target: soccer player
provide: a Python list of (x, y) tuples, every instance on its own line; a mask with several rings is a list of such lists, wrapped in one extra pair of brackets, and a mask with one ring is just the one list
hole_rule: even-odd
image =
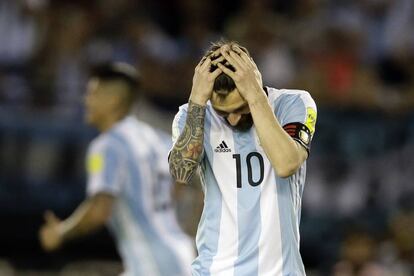
[(311, 140), (315, 130), (316, 114), (316, 106), (309, 93), (301, 90), (277, 89), (263, 86), (260, 72), (246, 49), (234, 42), (220, 42), (214, 44), (196, 67), (195, 70), (189, 103), (180, 107), (173, 123), (173, 137), (174, 145), (170, 153), (169, 163), (171, 173), (177, 182), (187, 183), (196, 170), (200, 167), (200, 175), (205, 196), (203, 212), (197, 233), (197, 241), (198, 256), (192, 264), (192, 275), (226, 275), (249, 276), (306, 275), (299, 251), (299, 226), (302, 194), (305, 182), (306, 166), (305, 161), (308, 156)]
[(176, 220), (171, 197), (172, 180), (168, 170), (167, 157), (171, 142), (169, 137), (157, 131), (129, 114), (136, 95), (138, 82), (137, 73), (133, 67), (122, 63), (112, 63), (95, 67), (91, 75), (85, 99), (87, 123), (96, 127), (101, 133), (90, 145), (87, 160), (88, 173), (87, 198), (70, 217), (62, 221), (49, 211), (45, 215), (46, 222), (39, 232), (42, 247), (48, 251), (56, 250), (65, 242), (95, 230), (107, 223), (116, 240), (117, 247), (123, 261), (126, 275), (162, 276), (167, 275), (190, 275), (190, 265), (194, 256), (192, 242), (180, 229)]

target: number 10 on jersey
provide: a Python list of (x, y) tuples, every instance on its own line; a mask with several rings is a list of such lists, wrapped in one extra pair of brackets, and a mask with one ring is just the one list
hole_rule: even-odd
[[(264, 178), (264, 162), (263, 158), (261, 154), (257, 152), (250, 152), (243, 161), (245, 161), (247, 166), (247, 178), (248, 182), (252, 187), (257, 186), (261, 184)], [(240, 154), (233, 154), (233, 159), (235, 159), (236, 165), (237, 189), (238, 188), (242, 188), (242, 172), (241, 167), (242, 163), (241, 156)], [(252, 163), (252, 161), (256, 158), (259, 164), (259, 176), (257, 180), (255, 180), (253, 174), (257, 175), (257, 172), (253, 172)]]

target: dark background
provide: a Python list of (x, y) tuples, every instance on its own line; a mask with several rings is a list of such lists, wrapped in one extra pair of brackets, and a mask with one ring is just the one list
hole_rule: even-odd
[[(0, 275), (54, 275), (78, 269), (101, 275), (111, 275), (120, 269), (119, 259), (112, 241), (106, 230), (90, 237), (71, 243), (56, 254), (45, 254), (40, 249), (36, 235), (45, 209), (52, 209), (61, 217), (67, 217), (84, 198), (85, 183), (84, 162), (85, 150), (96, 132), (84, 125), (82, 100), (89, 66), (108, 60), (129, 62), (139, 68), (142, 78), (141, 100), (135, 109), (140, 118), (156, 127), (169, 131), (172, 119), (179, 105), (187, 102), (194, 68), (211, 41), (225, 38), (238, 41), (249, 49), (263, 75), (264, 84), (278, 88), (295, 88), (308, 90), (318, 105), (318, 121), (308, 166), (308, 176), (303, 199), (301, 230), (301, 251), (308, 275), (385, 275), (375, 273), (389, 273), (393, 275), (412, 275), (414, 259), (414, 160), (414, 2), (410, 0), (289, 0), (221, 1), (161, 0), (143, 1), (121, 0), (70, 1), (34, 0), (0, 0)], [(182, 207), (179, 215), (186, 224), (197, 223)]]

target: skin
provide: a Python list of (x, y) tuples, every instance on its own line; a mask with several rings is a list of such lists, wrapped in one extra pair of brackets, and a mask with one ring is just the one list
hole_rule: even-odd
[(112, 208), (115, 198), (108, 194), (101, 193), (83, 202), (67, 220), (61, 220), (51, 211), (47, 211), (44, 215), (45, 222), (39, 232), (39, 236), (42, 247), (46, 251), (54, 251), (58, 249), (67, 241), (93, 232), (101, 228), (109, 218), (111, 214)]
[(308, 156), (307, 151), (297, 142), (288, 135), (277, 120), (270, 105), (266, 95), (263, 89), (262, 78), (260, 73), (256, 65), (252, 59), (237, 46), (230, 47), (226, 45), (220, 48), (221, 55), (235, 68), (235, 73), (219, 63), (217, 64), (220, 69), (234, 80), (237, 89), (241, 96), (247, 103), (253, 118), (254, 124), (261, 144), (267, 156), (276, 172), (280, 177), (285, 178), (290, 176), (295, 173)]
[(234, 91), (230, 92), (228, 96), (223, 99), (218, 96), (216, 92), (212, 94), (211, 102), (213, 107), (217, 114), (225, 118), (231, 126), (236, 127), (240, 120), (242, 116), (250, 113), (249, 107), (246, 101), (242, 98), (236, 87)]
[[(186, 123), (184, 130), (178, 139), (172, 150), (170, 160), (170, 171), (177, 182), (188, 183), (202, 159), (203, 150), (205, 106), (210, 98), (215, 111), (225, 117), (231, 126), (237, 126), (241, 119), (243, 114), (251, 113), (261, 145), (277, 174), (284, 179), (295, 173), (307, 157), (307, 151), (287, 134), (277, 120), (269, 103), (266, 95), (262, 88), (263, 87), (261, 74), (253, 60), (237, 46), (224, 45), (212, 55), (222, 55), (219, 59), (214, 60), (214, 64), (218, 66), (217, 70), (211, 73), (208, 70), (212, 62), (208, 57), (203, 59), (196, 67), (193, 79), (193, 85), (190, 98)], [(236, 89), (230, 93), (232, 96), (228, 99), (221, 100), (212, 91), (214, 80), (222, 71), (233, 79), (236, 85)], [(219, 62), (225, 60), (235, 68), (235, 73)], [(195, 155), (193, 149), (197, 149)]]
[[(211, 64), (211, 57), (204, 57), (196, 67), (193, 79), (193, 84), (189, 101), (186, 123), (183, 131), (172, 149), (169, 160), (170, 170), (171, 173), (176, 182), (185, 184), (189, 183), (201, 160), (204, 152), (203, 144), (204, 136), (204, 127), (205, 111), (207, 102), (211, 97), (215, 78), (222, 72), (218, 67), (214, 72), (209, 72)], [(217, 50), (213, 55), (219, 53)]]
[[(84, 201), (74, 212), (71, 216), (64, 220), (60, 220), (52, 211), (46, 211), (44, 215), (45, 222), (39, 232), (39, 237), (41, 245), (45, 251), (54, 251), (58, 249), (67, 241), (93, 232), (105, 225), (106, 221), (110, 218), (113, 205), (116, 199), (114, 196), (104, 193), (99, 193), (94, 196)], [(103, 82), (93, 78), (88, 83), (88, 87), (85, 96), (85, 106), (86, 108), (85, 121), (89, 124), (96, 127), (99, 131), (103, 132), (109, 129), (116, 123), (127, 115), (129, 110), (129, 105), (126, 101), (127, 97), (127, 85), (119, 81), (107, 81)]]

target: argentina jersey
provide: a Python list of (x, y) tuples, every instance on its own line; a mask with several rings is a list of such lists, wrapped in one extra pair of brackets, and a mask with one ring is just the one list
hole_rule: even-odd
[[(299, 250), (299, 229), (302, 195), (305, 183), (306, 165), (305, 161), (295, 174), (287, 178), (277, 176), (261, 145), (254, 126), (246, 132), (241, 132), (231, 128), (224, 118), (218, 115), (209, 102), (206, 109), (204, 145), (205, 152), (201, 165), (200, 176), (205, 197), (203, 211), (198, 228), (196, 241), (198, 254), (192, 265), (192, 273), (197, 276), (218, 275), (253, 276), (306, 275)], [(289, 133), (299, 133), (300, 139), (293, 138), (308, 148), (315, 130), (316, 116), (316, 105), (308, 92), (297, 90), (280, 90), (266, 87), (269, 102), (280, 125)], [(183, 105), (176, 116), (173, 125), (173, 142), (177, 139), (185, 125), (187, 105)]]
[(99, 193), (109, 193), (116, 198), (108, 225), (115, 239), (117, 247), (123, 261), (125, 271), (124, 275), (138, 276), (191, 275), (190, 266), (194, 256), (192, 242), (181, 230), (177, 222), (172, 204), (171, 193), (172, 184), (168, 168), (167, 156), (171, 141), (169, 136), (159, 133), (144, 123), (129, 115), (108, 131), (100, 135), (91, 143), (88, 153), (87, 161), (88, 173), (88, 181), (87, 192), (89, 197)]

